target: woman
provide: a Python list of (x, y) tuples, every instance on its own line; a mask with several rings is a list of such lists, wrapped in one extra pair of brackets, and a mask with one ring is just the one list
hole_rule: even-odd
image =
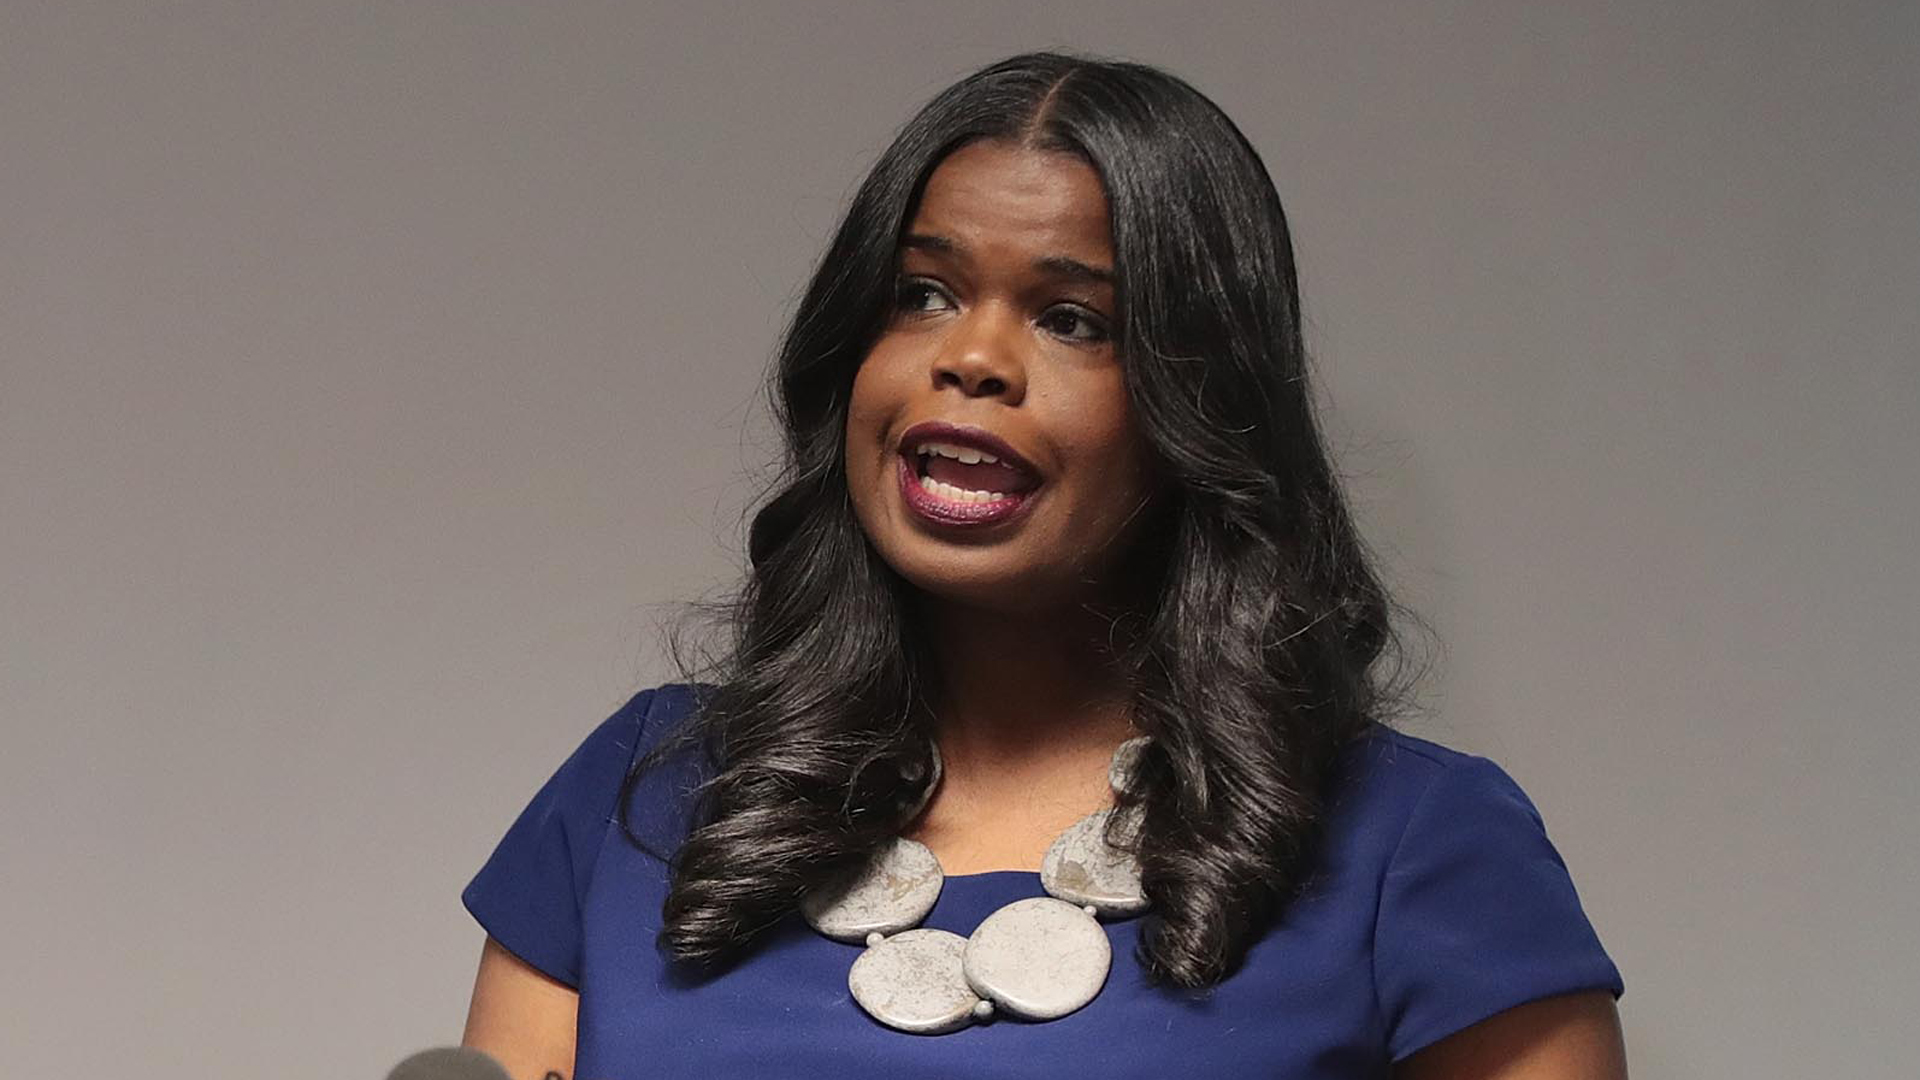
[[(1529, 802), (1496, 766), (1381, 727), (1390, 699), (1376, 664), (1390, 642), (1389, 603), (1356, 536), (1319, 437), (1308, 385), (1288, 227), (1264, 165), (1228, 119), (1187, 84), (1151, 68), (1039, 53), (992, 65), (943, 92), (905, 127), (861, 186), (793, 321), (776, 370), (788, 472), (750, 529), (752, 571), (734, 615), (734, 648), (711, 682), (645, 692), (600, 727), (541, 791), (464, 896), (488, 933), (465, 1038), (525, 1076), (637, 1077), (658, 1075), (967, 1076), (1623, 1077), (1614, 999), (1621, 987)], [(937, 900), (867, 938), (846, 916), (872, 859), (924, 850)], [(1048, 858), (1084, 818), (1107, 846), (1086, 857), (1138, 884), (1132, 901), (1085, 905)], [(1012, 950), (1012, 977), (1034, 977), (1042, 1005), (996, 982), (986, 939), (1009, 905), (1064, 920)], [(912, 941), (952, 952), (894, 963)]]

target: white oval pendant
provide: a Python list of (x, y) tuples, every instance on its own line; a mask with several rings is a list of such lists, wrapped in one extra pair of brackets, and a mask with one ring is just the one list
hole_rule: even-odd
[(970, 988), (963, 973), (963, 958), (968, 942), (956, 934), (936, 929), (912, 929), (883, 940), (863, 952), (849, 971), (848, 985), (854, 999), (874, 1019), (897, 1030), (918, 1034), (943, 1034), (963, 1028), (976, 1016), (982, 1001)]
[(1093, 1000), (1103, 987), (1111, 965), (1111, 948), (1104, 928), (1081, 908), (1050, 896), (1014, 901), (991, 914), (975, 929), (967, 944), (963, 965), (966, 982), (978, 996), (991, 1001), (997, 1009), (1026, 1020), (1050, 1020), (1069, 1014)]
[(805, 920), (821, 934), (842, 942), (861, 943), (872, 933), (892, 934), (914, 927), (935, 907), (944, 879), (938, 860), (923, 843), (898, 837), (878, 851), (865, 866), (845, 880), (807, 893), (798, 906)]
[(1140, 756), (1152, 741), (1148, 736), (1137, 736), (1126, 740), (1117, 747), (1110, 761), (1109, 768), (1110, 787), (1116, 794), (1124, 794), (1131, 789)]
[[(1043, 860), (1041, 874), (1042, 887), (1051, 895), (1076, 905), (1091, 905), (1102, 915), (1113, 917), (1130, 915), (1145, 911), (1149, 904), (1142, 887), (1139, 865), (1131, 853), (1106, 843), (1108, 822), (1117, 811), (1109, 808), (1084, 817), (1066, 830), (1052, 843)], [(1138, 812), (1134, 810), (1121, 819), (1119, 835), (1128, 839), (1138, 834)]]

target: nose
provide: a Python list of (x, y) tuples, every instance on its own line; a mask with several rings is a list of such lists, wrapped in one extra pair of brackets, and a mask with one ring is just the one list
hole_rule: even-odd
[(1023, 399), (1026, 388), (1026, 371), (1022, 348), (1022, 330), (1019, 319), (988, 310), (977, 309), (953, 328), (935, 361), (932, 376), (935, 389), (956, 388), (969, 397), (1000, 397), (1006, 404), (1017, 405)]

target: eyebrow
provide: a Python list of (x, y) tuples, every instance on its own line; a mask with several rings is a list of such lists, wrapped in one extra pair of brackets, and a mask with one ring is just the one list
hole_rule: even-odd
[[(1104, 285), (1112, 285), (1114, 279), (1111, 271), (1093, 266), (1067, 256), (1049, 255), (1034, 260), (1035, 267), (1055, 276)], [(903, 236), (899, 246), (953, 255), (965, 255), (964, 247), (949, 237), (916, 233)]]

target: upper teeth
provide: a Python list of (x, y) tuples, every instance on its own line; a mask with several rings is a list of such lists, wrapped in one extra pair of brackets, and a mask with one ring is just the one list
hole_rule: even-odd
[(921, 455), (937, 455), (957, 460), (964, 464), (997, 463), (999, 459), (992, 454), (972, 448), (936, 442), (927, 442), (919, 445), (915, 453)]

